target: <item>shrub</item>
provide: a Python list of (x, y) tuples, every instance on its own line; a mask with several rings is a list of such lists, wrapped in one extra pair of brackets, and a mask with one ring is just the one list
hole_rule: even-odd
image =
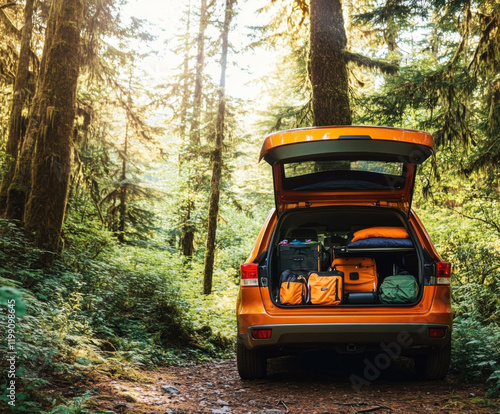
[(465, 315), (455, 319), (453, 331), (452, 352), (452, 358), (451, 362), (452, 370), (465, 380), (478, 380), (483, 381), (489, 377), (490, 380), (493, 384), (490, 390), (490, 394), (498, 391), (500, 387), (500, 378), (498, 374), (500, 367), (500, 327), (494, 324), (482, 324), (472, 316)]
[[(164, 363), (181, 363), (187, 359), (203, 360), (209, 357), (221, 356), (232, 349), (232, 341), (226, 338), (223, 330), (225, 325), (215, 321), (221, 313), (211, 311), (210, 307), (219, 305), (216, 299), (201, 298), (202, 294), (194, 295), (189, 282), (198, 276), (198, 264), (187, 269), (178, 255), (157, 249), (115, 245), (105, 234), (101, 236), (91, 229), (92, 237), (88, 239), (81, 233), (55, 262), (51, 268), (43, 268), (38, 265), (41, 252), (33, 248), (16, 226), (4, 220), (0, 221), (0, 307), (4, 307), (10, 297), (15, 297), (19, 317), (16, 334), (17, 363), (19, 379), (17, 383), (17, 407), (34, 413), (53, 405), (53, 400), (63, 404), (61, 409), (75, 403), (66, 401), (62, 395), (52, 394), (50, 400), (40, 389), (58, 388), (50, 384), (60, 376), (75, 383), (83, 375), (93, 373), (122, 374), (132, 367), (150, 367)], [(198, 297), (206, 311), (201, 322), (193, 308), (193, 297)], [(0, 312), (0, 330), (5, 331), (7, 312)], [(0, 411), (7, 409), (6, 392), (2, 392)], [(4, 354), (7, 346), (1, 343), (0, 352)], [(7, 383), (0, 381), (0, 388)]]

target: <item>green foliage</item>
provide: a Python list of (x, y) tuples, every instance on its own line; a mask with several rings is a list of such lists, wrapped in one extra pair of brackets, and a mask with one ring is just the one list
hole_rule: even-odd
[[(19, 378), (18, 402), (25, 400), (33, 404), (23, 403), (27, 411), (35, 411), (52, 404), (39, 389), (50, 385), (60, 375), (74, 382), (85, 376), (101, 373), (108, 375), (128, 375), (132, 367), (151, 367), (165, 363), (182, 363), (188, 360), (202, 360), (231, 354), (234, 342), (234, 299), (236, 294), (235, 269), (217, 274), (214, 285), (215, 295), (208, 297), (201, 294), (201, 264), (195, 262), (188, 268), (178, 254), (159, 249), (115, 245), (105, 231), (100, 232), (90, 227), (67, 235), (69, 245), (61, 258), (49, 269), (38, 268), (40, 251), (34, 250), (15, 225), (1, 220), (0, 254), (4, 259), (0, 267), (0, 307), (9, 299), (15, 297), (18, 313), (16, 348), (18, 352), (18, 367), (24, 373)], [(76, 412), (85, 401), (76, 399), (57, 407), (55, 412)], [(0, 320), (2, 327), (6, 319), (6, 312), (2, 311)], [(63, 401), (63, 396), (54, 395), (57, 401)], [(0, 351), (6, 350), (1, 344)]]
[[(3, 151), (0, 150), (0, 175), (3, 175), (6, 171), (8, 164), (11, 160), (11, 157)], [(1, 136), (3, 134), (0, 134), (0, 135)], [(0, 131), (1, 132), (1, 128)]]
[(484, 380), (487, 378), (493, 384), (488, 393), (493, 397), (500, 389), (500, 378), (499, 374), (500, 366), (500, 326), (493, 324), (484, 325), (472, 317), (460, 317), (455, 319), (453, 328), (452, 357), (452, 370), (466, 380)]
[(497, 396), (500, 392), (500, 368), (499, 370), (497, 365), (497, 368), (493, 373), (492, 373), (488, 379), (489, 383), (490, 381), (494, 384), (493, 385), (488, 391), (487, 396), (492, 397)]
[(477, 320), (482, 322), (499, 324), (500, 318), (500, 299), (496, 293), (499, 287), (486, 286), (479, 283), (468, 283), (455, 286), (453, 290), (454, 310), (456, 316), (471, 316)]
[[(500, 388), (498, 372), (500, 365), (500, 299), (499, 295), (500, 251), (498, 234), (485, 222), (465, 219), (452, 210), (435, 205), (418, 212), (422, 219), (427, 224), (430, 235), (444, 259), (452, 262), (452, 293), (454, 320), (452, 343), (452, 371), (469, 381), (488, 381), (491, 385), (487, 395), (495, 396)], [(453, 196), (456, 202), (464, 195), (460, 193)]]

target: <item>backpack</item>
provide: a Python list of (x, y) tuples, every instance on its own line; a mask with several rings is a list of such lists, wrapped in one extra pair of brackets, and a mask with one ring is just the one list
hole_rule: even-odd
[(281, 304), (292, 305), (299, 305), (306, 302), (307, 295), (307, 278), (300, 272), (295, 272), (291, 270), (286, 270), (281, 273), (279, 281), (280, 290), (279, 295), (279, 300)]

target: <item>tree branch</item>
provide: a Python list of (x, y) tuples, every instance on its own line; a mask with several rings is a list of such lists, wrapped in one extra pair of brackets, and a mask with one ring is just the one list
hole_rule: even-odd
[[(0, 20), (4, 25), (6, 27), (7, 31), (13, 34), (19, 39), (21, 39), (21, 32), (12, 22), (2, 9), (8, 6), (9, 4), (5, 4), (5, 5), (0, 6)], [(10, 3), (10, 6), (11, 5), (16, 3)]]
[(15, 2), (11, 2), (9, 3), (8, 3), (0, 5), (0, 9), (8, 8), (9, 7), (15, 6), (18, 4)]
[(456, 209), (452, 208), (451, 209), (451, 210), (466, 218), (473, 220), (476, 220), (482, 222), (491, 227), (493, 227), (500, 235), (500, 225), (493, 221), (494, 220), (489, 221), (483, 218), (470, 216)]
[(396, 64), (381, 60), (372, 59), (360, 54), (351, 52), (343, 49), (342, 54), (347, 62), (352, 62), (356, 64), (361, 67), (365, 67), (371, 69), (377, 69), (386, 74), (393, 75), (397, 73), (400, 67)]

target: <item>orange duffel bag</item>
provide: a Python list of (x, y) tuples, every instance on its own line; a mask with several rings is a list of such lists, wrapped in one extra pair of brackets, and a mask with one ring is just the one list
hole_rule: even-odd
[(314, 271), (309, 273), (308, 280), (308, 303), (316, 305), (337, 305), (342, 302), (343, 288), (343, 284), (342, 277), (339, 272), (334, 271), (330, 272), (318, 272)]
[(291, 270), (285, 270), (280, 276), (280, 303), (286, 305), (299, 305), (305, 303), (307, 296), (307, 282), (306, 277), (299, 272), (295, 272)]
[(374, 258), (358, 257), (345, 257), (341, 258), (336, 258), (332, 264), (332, 269), (343, 272), (344, 291), (347, 293), (350, 292), (372, 292), (377, 290), (377, 277), (376, 264)]

